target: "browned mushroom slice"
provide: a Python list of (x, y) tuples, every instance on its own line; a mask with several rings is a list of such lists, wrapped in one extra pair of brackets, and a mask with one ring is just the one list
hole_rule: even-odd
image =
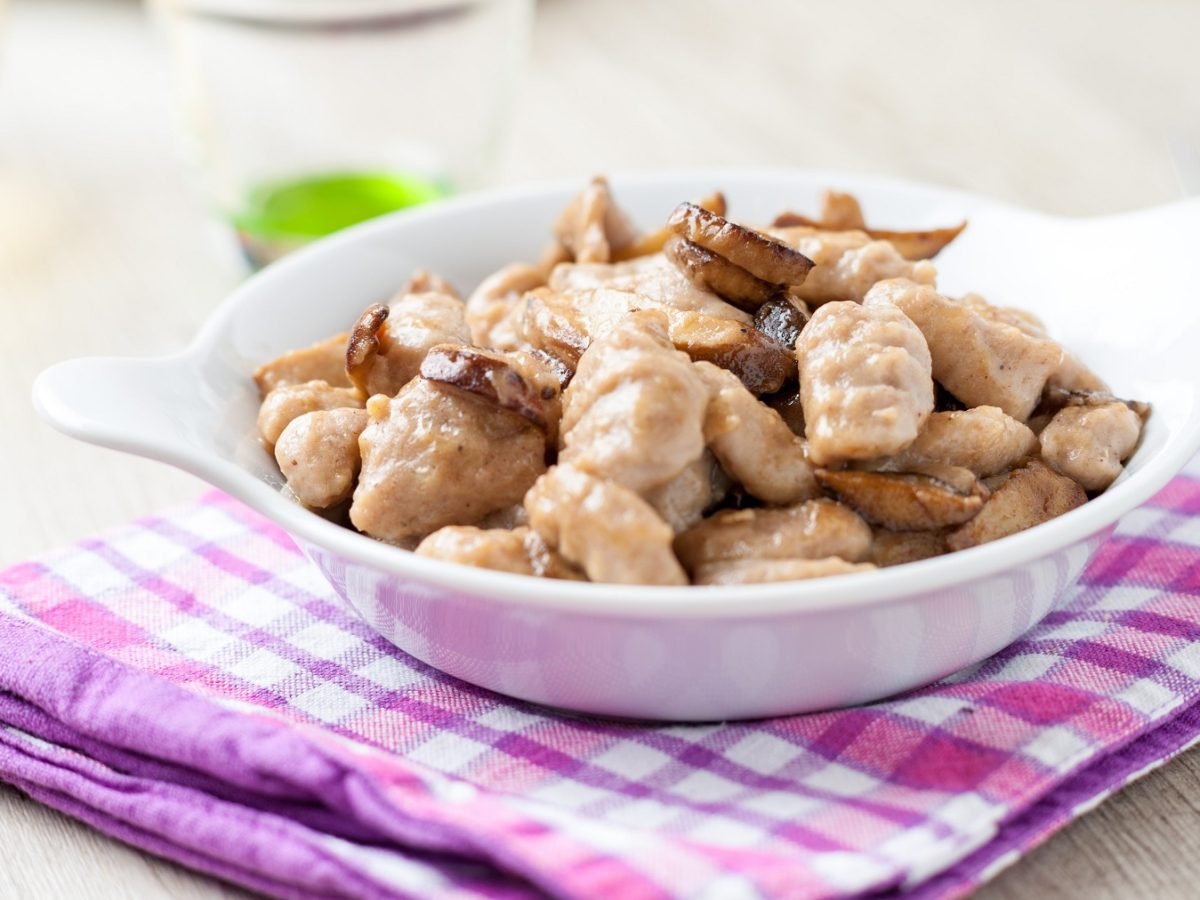
[(818, 499), (780, 508), (759, 508), (719, 511), (676, 537), (675, 550), (680, 560), (690, 572), (707, 563), (752, 559), (817, 559), (834, 556), (851, 561), (860, 561), (868, 555), (872, 538), (871, 530), (858, 514), (847, 507), (826, 499)]
[(418, 293), (395, 297), (386, 308), (376, 304), (365, 311), (354, 328), (347, 351), (347, 372), (363, 396), (367, 397), (378, 394), (393, 396), (419, 373), (420, 364), (431, 347), (441, 344), (470, 342), (470, 331), (465, 320), (465, 307), (461, 300), (443, 293)]
[(835, 471), (818, 469), (815, 473), (818, 481), (842, 501), (855, 509), (869, 522), (896, 531), (927, 531), (967, 522), (982, 510), (986, 491), (971, 472), (964, 470), (974, 484), (968, 493), (942, 479), (920, 474), (892, 474), (849, 470)]
[(532, 346), (548, 353), (573, 369), (590, 343), (611, 332), (622, 320), (640, 309), (659, 309), (667, 316), (669, 337), (673, 345), (697, 361), (707, 361), (733, 372), (755, 394), (770, 393), (795, 380), (797, 365), (791, 351), (759, 330), (741, 321), (723, 318), (692, 310), (682, 310), (650, 302), (632, 292), (602, 289), (561, 294), (549, 289), (538, 289), (526, 295), (522, 331), (524, 339)]
[(908, 231), (871, 228), (867, 226), (859, 203), (853, 195), (828, 189), (823, 194), (820, 215), (815, 219), (792, 212), (785, 212), (776, 217), (771, 227), (808, 227), (828, 231), (862, 231), (875, 240), (886, 240), (905, 258), (914, 261), (933, 258), (960, 234), (967, 225), (965, 221), (956, 226), (936, 229)]
[(946, 545), (953, 551), (966, 549), (1014, 534), (1050, 520), (1082, 505), (1088, 500), (1084, 489), (1071, 479), (1056, 473), (1040, 462), (1034, 460), (1012, 473), (995, 491), (978, 515), (964, 526), (950, 533)]
[(877, 529), (875, 533), (870, 556), (872, 562), (879, 567), (888, 567), (935, 557), (947, 553), (946, 536), (943, 531), (892, 531), (885, 529)]
[(400, 295), (426, 293), (440, 293), (461, 300), (461, 296), (455, 288), (445, 279), (438, 275), (419, 268), (410, 277), (400, 292)]
[(805, 424), (801, 394), (798, 386), (793, 386), (771, 395), (760, 398), (767, 406), (775, 410), (795, 435), (803, 438), (805, 431)]
[(522, 372), (516, 361), (501, 353), (462, 345), (439, 345), (428, 351), (421, 365), (420, 375), (430, 381), (448, 385), (484, 398), (499, 407), (513, 411), (544, 431), (549, 431), (558, 419), (559, 390), (546, 382), (539, 383)]
[(877, 567), (870, 563), (850, 563), (836, 556), (822, 559), (756, 559), (707, 563), (698, 567), (694, 573), (693, 584), (710, 586), (752, 584), (802, 580), (861, 572), (872, 571)]
[(688, 240), (675, 235), (668, 240), (663, 248), (664, 255), (697, 287), (717, 294), (732, 304), (752, 313), (770, 299), (781, 294), (781, 286), (768, 283), (722, 257)]
[[(627, 260), (660, 252), (674, 232), (671, 226), (665, 225), (660, 228), (642, 235), (631, 245), (613, 253), (612, 258), (614, 262)], [(696, 202), (702, 207), (720, 216), (726, 216), (727, 204), (723, 193), (717, 191)]]
[(260, 397), (264, 397), (276, 388), (286, 384), (297, 384), (320, 380), (336, 387), (350, 387), (344, 370), (346, 346), (349, 335), (344, 332), (305, 348), (290, 351), (262, 365), (255, 370), (253, 377), (259, 389)]
[(785, 347), (793, 350), (802, 330), (809, 320), (809, 316), (803, 301), (791, 299), (785, 296), (776, 296), (763, 303), (755, 312), (754, 323), (755, 327)]
[(624, 262), (605, 264), (567, 264), (555, 269), (548, 282), (548, 287), (569, 297), (574, 302), (581, 299), (587, 304), (586, 296), (598, 290), (613, 290), (636, 295), (636, 308), (660, 307), (681, 311), (689, 310), (748, 324), (752, 321), (752, 315), (734, 306), (710, 291), (697, 287), (668, 259), (660, 253)]
[(581, 193), (571, 200), (555, 222), (553, 230), (556, 240), (579, 262), (609, 262), (612, 258), (612, 254), (634, 243), (637, 235), (633, 225), (615, 203), (606, 179), (596, 176)]
[(367, 384), (367, 373), (371, 359), (380, 352), (379, 331), (388, 318), (390, 311), (389, 307), (383, 304), (372, 304), (362, 313), (351, 331), (345, 354), (345, 372), (351, 383), (364, 398), (368, 395)]
[(802, 284), (814, 264), (807, 256), (775, 238), (732, 222), (695, 204), (686, 202), (679, 205), (667, 221), (677, 234), (720, 256), (766, 282), (789, 286)]
[(935, 413), (948, 412), (960, 412), (969, 408), (938, 381), (934, 381), (935, 401)]
[(696, 361), (707, 361), (734, 373), (752, 394), (772, 393), (797, 377), (796, 359), (789, 349), (754, 327), (689, 311), (671, 314), (670, 334), (673, 344)]
[(889, 241), (901, 255), (910, 261), (933, 259), (964, 230), (968, 223), (964, 221), (956, 226), (920, 231), (897, 231), (877, 229), (866, 229), (868, 235), (873, 239)]

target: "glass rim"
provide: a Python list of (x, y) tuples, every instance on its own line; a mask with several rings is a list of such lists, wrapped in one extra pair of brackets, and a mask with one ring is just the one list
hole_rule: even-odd
[(152, 6), (163, 12), (250, 26), (270, 28), (370, 28), (382, 26), (396, 27), (427, 24), (437, 20), (456, 18), (476, 7), (490, 3), (496, 0), (149, 0)]

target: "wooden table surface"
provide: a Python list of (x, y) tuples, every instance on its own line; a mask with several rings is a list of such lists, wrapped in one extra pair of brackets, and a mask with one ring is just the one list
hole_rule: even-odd
[[(1183, 190), (1168, 147), (1200, 137), (1200, 5), (1193, 2), (932, 2), (625, 2), (544, 0), (539, 8), (533, 51), (502, 172), (506, 181), (620, 170), (714, 164), (767, 164), (887, 174), (964, 187), (1024, 205), (1070, 214), (1104, 213), (1171, 200)], [(114, 0), (14, 0), (0, 29), (0, 510), (0, 565), (199, 493), (200, 482), (159, 465), (74, 443), (41, 424), (30, 407), (29, 389), (36, 372), (57, 359), (84, 354), (151, 355), (180, 348), (242, 273), (232, 265), (175, 150), (162, 56), (136, 4)], [(979, 892), (985, 898), (1194, 896), (1200, 876), (1200, 754), (1192, 750), (1087, 815)], [(241, 896), (240, 892), (132, 850), (0, 787), (0, 899)]]

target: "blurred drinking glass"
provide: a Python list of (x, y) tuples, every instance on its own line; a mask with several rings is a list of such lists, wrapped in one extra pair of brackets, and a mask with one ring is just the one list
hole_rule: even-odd
[(507, 120), (512, 92), (528, 43), (533, 0), (149, 0), (170, 42), (188, 151), (205, 176), (220, 215), (231, 224), (251, 265), (262, 265), (315, 238), (378, 215), (433, 200), (485, 181), (494, 165)]

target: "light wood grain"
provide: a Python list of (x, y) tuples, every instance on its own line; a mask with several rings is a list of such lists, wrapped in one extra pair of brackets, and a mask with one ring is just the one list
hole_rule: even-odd
[[(1168, 138), (1200, 133), (1200, 5), (1189, 2), (929, 2), (663, 2), (543, 0), (534, 48), (502, 173), (505, 180), (587, 175), (591, 172), (714, 164), (761, 164), (880, 173), (966, 187), (1017, 203), (1069, 214), (1101, 213), (1166, 201), (1181, 190), (1168, 150)], [(54, 360), (82, 354), (155, 354), (179, 348), (238, 278), (174, 149), (163, 65), (135, 5), (111, 0), (16, 0), (0, 39), (0, 471), (0, 565), (197, 494), (199, 482), (158, 465), (71, 443), (37, 421), (27, 399), (34, 374)], [(1200, 755), (1190, 752), (1106, 803), (1002, 875), (979, 894), (987, 899), (1193, 897), (1200, 877)], [(212, 880), (125, 848), (6, 789), (0, 789), (0, 898), (235, 897)]]

